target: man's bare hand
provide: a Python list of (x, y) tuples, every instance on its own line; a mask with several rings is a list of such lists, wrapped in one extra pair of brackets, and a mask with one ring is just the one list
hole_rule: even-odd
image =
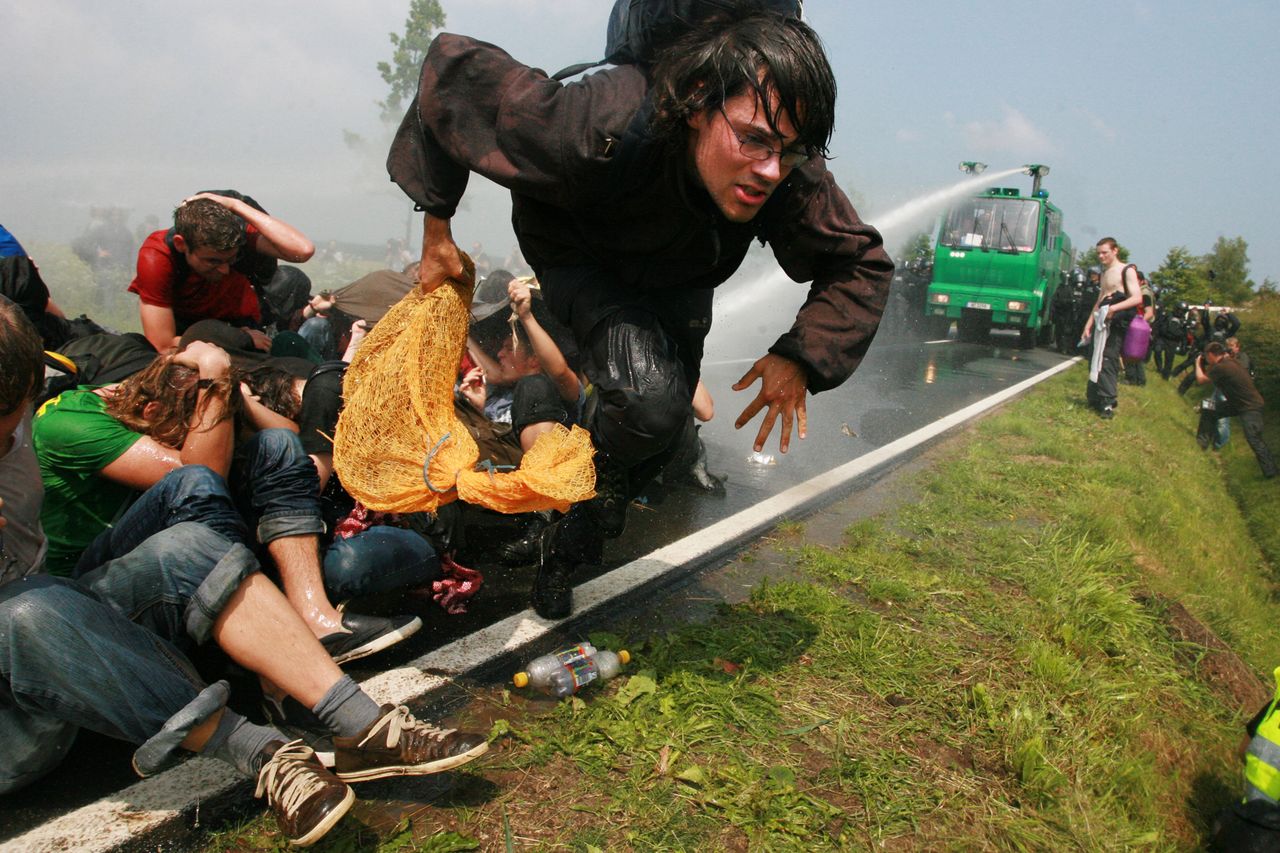
[(459, 390), (462, 395), (475, 410), (482, 413), (487, 399), (487, 392), (483, 369), (477, 366), (469, 369), (459, 384)]
[(220, 379), (229, 375), (230, 361), (228, 354), (218, 346), (204, 341), (194, 341), (174, 356), (174, 362), (198, 371), (200, 378)]
[(779, 447), (782, 453), (788, 452), (793, 425), (798, 426), (798, 438), (805, 439), (807, 430), (806, 398), (807, 394), (807, 378), (801, 364), (781, 356), (768, 354), (755, 362), (752, 367), (732, 388), (736, 391), (744, 390), (759, 378), (762, 385), (756, 397), (741, 413), (735, 423), (736, 430), (750, 422), (763, 408), (765, 415), (752, 448), (757, 452), (762, 451), (778, 417), (782, 415), (782, 426)]
[(460, 251), (453, 239), (449, 220), (436, 218), (427, 213), (425, 218), (422, 255), (418, 273), (418, 284), (424, 293), (431, 293), (449, 279), (461, 280), (465, 273)]
[(211, 200), (235, 212), (236, 210), (235, 205), (240, 201), (230, 197), (207, 192), (202, 192), (186, 198), (183, 202), (184, 205), (193, 201), (200, 199), (204, 199)]
[(508, 285), (508, 295), (513, 311), (522, 319), (530, 314), (532, 303), (532, 291), (528, 281), (515, 278)]
[(253, 343), (254, 348), (260, 351), (266, 352), (270, 352), (272, 344), (271, 338), (260, 330), (247, 327), (243, 329), (250, 337)]

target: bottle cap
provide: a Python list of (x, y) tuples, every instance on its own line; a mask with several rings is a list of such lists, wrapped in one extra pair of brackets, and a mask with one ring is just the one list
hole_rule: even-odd
[(626, 664), (630, 662), (631, 658), (630, 654), (627, 650), (623, 649), (618, 651), (618, 658), (622, 664)]
[(514, 675), (512, 680), (515, 686), (519, 688), (523, 688), (527, 686), (529, 682), (529, 677), (527, 672), (521, 671)]

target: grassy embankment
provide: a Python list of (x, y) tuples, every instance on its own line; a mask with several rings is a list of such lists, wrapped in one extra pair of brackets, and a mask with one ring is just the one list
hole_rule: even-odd
[[(495, 752), (396, 829), (363, 805), (317, 849), (808, 850), (888, 846), (906, 849), (1194, 849), (1214, 812), (1238, 793), (1241, 724), (1268, 694), (1262, 679), (1280, 662), (1279, 541), (1274, 522), (1280, 483), (1264, 481), (1238, 431), (1221, 455), (1196, 449), (1192, 403), (1157, 378), (1146, 389), (1123, 388), (1116, 420), (1103, 423), (1083, 407), (1083, 367), (1043, 385), (934, 452), (937, 460), (900, 507), (850, 525), (838, 545), (805, 544), (803, 523), (787, 523), (781, 545), (794, 559), (792, 579), (760, 585), (743, 604), (724, 607), (712, 620), (658, 636), (602, 637), (634, 650), (628, 674), (539, 715), (500, 689), (478, 690), (476, 704), (494, 724)], [(263, 849), (280, 843), (269, 820), (260, 819), (212, 841), (219, 849)], [(1245, 337), (1256, 357), (1280, 366), (1280, 347)], [(1280, 323), (1253, 315), (1252, 330), (1280, 332)], [(1272, 411), (1269, 436), (1280, 449), (1280, 421)], [(395, 782), (364, 795), (397, 797)]]

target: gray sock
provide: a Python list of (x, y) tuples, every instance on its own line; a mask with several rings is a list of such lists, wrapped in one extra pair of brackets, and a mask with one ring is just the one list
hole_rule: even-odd
[(340, 737), (351, 737), (366, 730), (381, 717), (380, 707), (356, 685), (349, 675), (343, 675), (327, 692), (312, 710), (329, 729), (333, 733)]
[(288, 741), (289, 739), (276, 730), (257, 725), (228, 708), (224, 708), (217, 727), (207, 742), (202, 754), (224, 761), (254, 780), (267, 757), (262, 752), (271, 741)]

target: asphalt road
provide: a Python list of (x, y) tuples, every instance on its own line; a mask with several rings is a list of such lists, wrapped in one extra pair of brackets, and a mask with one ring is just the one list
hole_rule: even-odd
[[(853, 459), (1061, 362), (1064, 357), (1046, 350), (1019, 350), (1015, 338), (994, 335), (989, 344), (967, 344), (952, 340), (928, 341), (911, 330), (912, 324), (890, 311), (866, 360), (848, 384), (810, 399), (808, 436), (784, 456), (777, 451), (777, 431), (764, 451), (768, 464), (752, 459), (752, 444), (758, 423), (735, 432), (733, 422), (753, 394), (729, 390), (782, 329), (765, 319), (794, 316), (794, 306), (756, 304), (718, 319), (704, 359), (704, 380), (716, 401), (717, 417), (701, 428), (710, 470), (725, 481), (723, 494), (713, 495), (687, 485), (670, 484), (647, 492), (647, 503), (631, 508), (626, 534), (608, 545), (603, 571), (628, 562)], [(395, 603), (396, 610), (412, 609), (422, 615), (426, 628), (407, 642), (350, 668), (357, 681), (411, 659), (526, 607), (533, 568), (503, 569), (487, 559), (493, 547), (515, 534), (512, 524), (499, 516), (476, 514), (467, 530), (486, 583), (466, 614), (450, 617), (427, 599)], [(55, 816), (95, 800), (136, 781), (128, 763), (133, 747), (92, 734), (83, 734), (59, 770), (27, 789), (0, 799), (0, 843)]]

